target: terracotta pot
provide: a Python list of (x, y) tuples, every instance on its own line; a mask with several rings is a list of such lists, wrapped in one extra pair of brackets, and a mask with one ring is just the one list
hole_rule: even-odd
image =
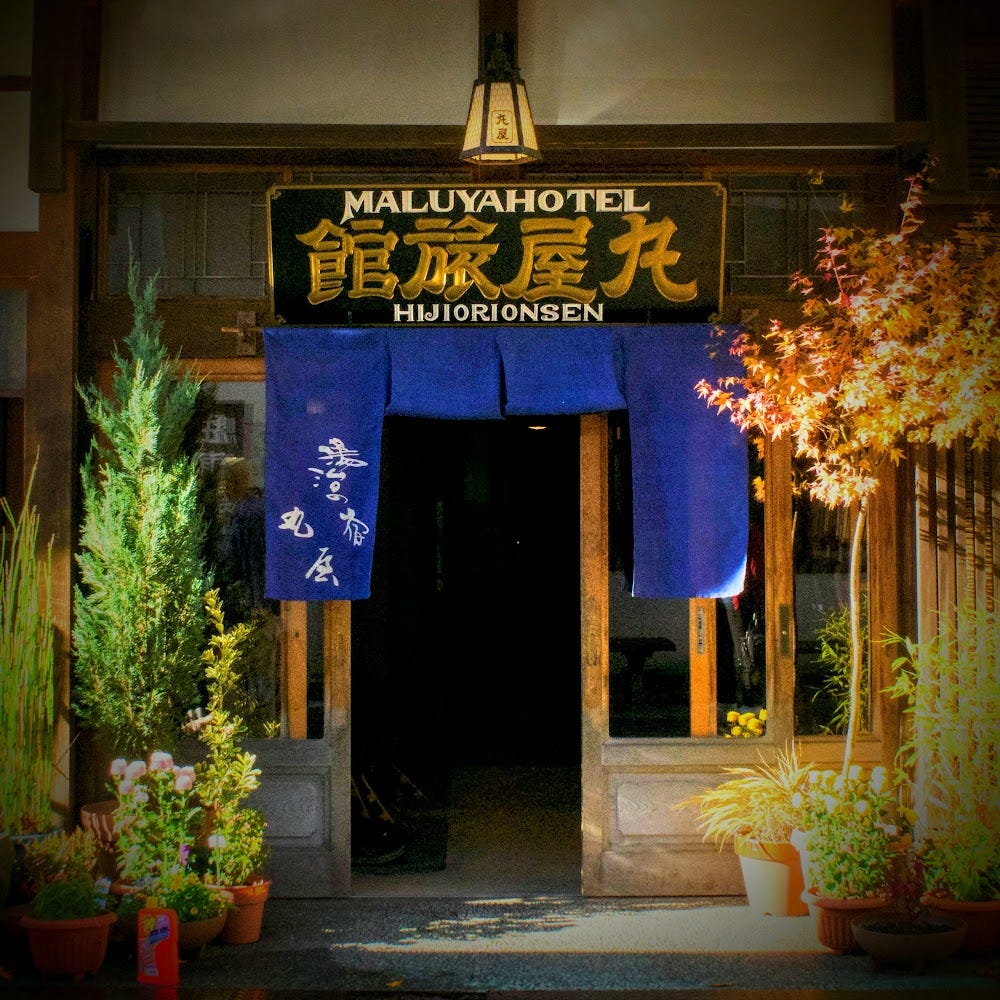
[(871, 956), (874, 969), (878, 971), (887, 966), (901, 966), (921, 974), (927, 963), (940, 961), (954, 954), (961, 946), (966, 933), (966, 921), (954, 917), (932, 916), (919, 929), (894, 924), (892, 918), (884, 915), (855, 918), (852, 923), (852, 931), (857, 944)]
[(232, 894), (234, 906), (227, 911), (227, 918), (222, 932), (219, 937), (220, 944), (243, 944), (256, 942), (260, 937), (265, 903), (268, 897), (272, 880), (264, 880), (251, 885), (230, 887), (228, 891)]
[(965, 937), (959, 950), (961, 954), (980, 955), (1000, 951), (1000, 900), (974, 901), (958, 901), (947, 897), (930, 894), (924, 896), (922, 901), (932, 913), (944, 916), (957, 917), (965, 921), (967, 928)]
[(734, 847), (739, 858), (750, 909), (755, 913), (773, 915), (805, 915), (809, 910), (801, 898), (804, 888), (799, 853), (791, 843), (761, 841), (748, 838), (738, 838)]
[(224, 911), (215, 916), (199, 920), (178, 922), (178, 951), (188, 957), (197, 957), (203, 947), (215, 939), (221, 932), (226, 922), (228, 912)]
[(808, 890), (804, 895), (814, 919), (817, 937), (820, 943), (831, 950), (843, 954), (860, 951), (860, 947), (854, 937), (852, 923), (858, 917), (870, 915), (885, 909), (887, 901), (882, 896), (859, 899), (840, 899), (820, 896), (813, 890)]
[(27, 934), (32, 960), (43, 978), (68, 975), (77, 981), (87, 974), (95, 974), (105, 960), (111, 926), (115, 921), (114, 913), (104, 913), (95, 916), (73, 920), (45, 920), (29, 915), (21, 917), (21, 925)]

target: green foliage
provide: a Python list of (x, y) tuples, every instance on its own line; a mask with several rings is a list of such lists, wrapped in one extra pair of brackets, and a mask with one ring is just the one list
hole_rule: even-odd
[(197, 875), (190, 873), (186, 875), (176, 874), (160, 883), (146, 898), (149, 906), (162, 907), (174, 910), (177, 914), (178, 921), (183, 922), (208, 919), (225, 911), (229, 905), (227, 898), (220, 892), (204, 883)]
[(261, 814), (244, 806), (245, 799), (259, 787), (260, 771), (255, 765), (255, 756), (241, 748), (240, 741), (247, 730), (243, 719), (229, 708), (231, 701), (238, 696), (240, 675), (237, 669), (241, 648), (251, 630), (250, 624), (240, 623), (228, 631), (225, 627), (223, 606), (217, 590), (212, 590), (206, 595), (205, 608), (212, 630), (208, 646), (202, 655), (208, 692), (207, 721), (199, 731), (199, 737), (207, 747), (206, 758), (196, 766), (200, 796), (210, 817), (213, 866), (218, 882), (228, 885), (243, 884), (252, 876), (261, 874), (267, 854), (264, 838), (264, 822)]
[(0, 593), (0, 774), (0, 829), (16, 833), (46, 832), (52, 825), (50, 794), (55, 723), (54, 706), (54, 629), (52, 609), (52, 540), (40, 557), (37, 548), (39, 521), (37, 509), (30, 501), (36, 466), (31, 472), (22, 509), (15, 515), (6, 498), (0, 498), (0, 568), (3, 572)]
[(877, 894), (885, 888), (889, 879), (893, 856), (892, 845), (896, 830), (893, 821), (895, 798), (884, 768), (876, 767), (867, 778), (859, 766), (853, 764), (846, 776), (830, 770), (818, 773), (801, 794), (805, 849), (808, 853), (810, 888), (815, 888), (820, 896), (831, 898), (865, 898)]
[(50, 882), (40, 888), (31, 905), (33, 915), (41, 919), (50, 920), (72, 920), (95, 916), (100, 910), (96, 898), (94, 878), (88, 874), (82, 874), (74, 877)]
[(998, 840), (998, 831), (966, 813), (964, 821), (939, 837), (931, 837), (922, 844), (920, 854), (923, 863), (927, 888), (961, 901), (986, 901), (1000, 899), (1000, 844)]
[(761, 841), (788, 842), (792, 831), (800, 822), (801, 814), (795, 803), (795, 794), (805, 788), (813, 768), (808, 764), (800, 764), (794, 749), (780, 754), (774, 764), (763, 763), (755, 767), (726, 767), (725, 773), (733, 776), (717, 786), (683, 801), (678, 807), (696, 806), (700, 815), (698, 826), (705, 838), (715, 840), (720, 849), (733, 837), (746, 837)]
[(198, 401), (199, 383), (168, 357), (160, 341), (161, 321), (155, 317), (155, 285), (151, 279), (140, 290), (137, 267), (129, 269), (129, 291), (134, 307), (134, 327), (125, 342), (127, 356), (114, 353), (118, 370), (111, 399), (94, 386), (79, 389), (95, 434), (81, 470), (84, 515), (77, 558), (81, 581), (76, 589), (73, 639), (76, 658), (76, 710), (81, 721), (106, 735), (117, 752), (134, 757), (150, 746), (174, 747), (185, 711), (196, 702), (205, 623), (202, 602), (210, 580), (201, 558), (206, 528), (199, 502), (199, 479), (196, 461), (182, 446)]
[(25, 848), (20, 864), (27, 882), (37, 888), (54, 881), (72, 879), (91, 873), (96, 861), (97, 845), (94, 833), (77, 827), (70, 835), (62, 830), (47, 836), (31, 841)]
[[(832, 612), (815, 634), (821, 646), (817, 662), (825, 671), (823, 682), (813, 695), (813, 700), (831, 704), (830, 721), (821, 727), (824, 733), (841, 734), (846, 733), (850, 712), (851, 641), (850, 608), (842, 607)], [(867, 597), (863, 595), (860, 608), (862, 657), (863, 664), (869, 664), (869, 618)], [(864, 669), (859, 692), (858, 712), (861, 720), (869, 719), (870, 708), (870, 672)]]
[(217, 883), (226, 886), (248, 885), (263, 875), (269, 856), (269, 848), (264, 836), (266, 825), (263, 814), (258, 809), (246, 807), (236, 812), (226, 824), (226, 833), (209, 837), (212, 858), (211, 865)]

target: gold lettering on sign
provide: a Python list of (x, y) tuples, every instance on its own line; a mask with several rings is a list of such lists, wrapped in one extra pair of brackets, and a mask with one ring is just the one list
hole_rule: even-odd
[(521, 222), (523, 254), (518, 274), (502, 287), (509, 298), (522, 298), (532, 301), (549, 296), (568, 298), (584, 303), (592, 302), (597, 290), (578, 287), (586, 264), (584, 253), (592, 223), (585, 215), (574, 219), (526, 219)]
[[(649, 271), (654, 286), (665, 299), (676, 302), (692, 301), (697, 295), (697, 280), (681, 284), (675, 283), (666, 276), (665, 269), (676, 265), (680, 257), (680, 252), (667, 249), (667, 245), (677, 229), (676, 224), (666, 215), (659, 223), (649, 223), (644, 216), (630, 212), (623, 219), (629, 223), (630, 231), (609, 241), (610, 252), (626, 256), (624, 265), (617, 278), (601, 282), (601, 289), (611, 298), (621, 297), (629, 290), (639, 267)], [(642, 246), (652, 243), (651, 249), (642, 252)]]
[(382, 233), (383, 220), (351, 220), (350, 231), (334, 225), (329, 219), (324, 219), (309, 232), (295, 235), (299, 241), (314, 249), (309, 255), (310, 277), (310, 291), (306, 299), (313, 305), (334, 299), (342, 292), (350, 264), (352, 286), (348, 293), (349, 297), (373, 296), (391, 299), (398, 277), (388, 272), (389, 256), (398, 241), (396, 233)]
[(480, 266), (489, 261), (499, 248), (499, 244), (482, 242), (496, 229), (496, 224), (489, 224), (467, 215), (453, 225), (450, 220), (430, 218), (415, 220), (416, 233), (404, 234), (403, 244), (418, 246), (420, 257), (413, 275), (398, 288), (405, 299), (414, 299), (424, 291), (440, 294), (449, 302), (459, 299), (474, 285), (485, 298), (492, 300), (499, 296), (501, 288), (484, 275)]

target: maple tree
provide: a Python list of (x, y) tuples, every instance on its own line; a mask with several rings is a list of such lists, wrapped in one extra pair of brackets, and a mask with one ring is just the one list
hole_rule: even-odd
[(947, 447), (963, 436), (974, 450), (1000, 437), (1000, 338), (996, 337), (1000, 302), (1000, 246), (988, 212), (977, 212), (946, 239), (923, 238), (922, 198), (932, 165), (930, 160), (908, 182), (899, 230), (885, 235), (851, 224), (821, 228), (815, 274), (793, 274), (791, 286), (804, 296), (799, 324), (789, 326), (773, 319), (764, 333), (741, 332), (730, 349), (743, 360), (745, 374), (696, 384), (697, 394), (758, 440), (788, 435), (805, 471), (802, 486), (824, 506), (851, 508), (853, 523), (850, 561), (851, 689), (843, 768), (849, 768), (858, 724), (862, 663), (861, 622), (861, 557), (869, 502), (878, 485), (878, 466), (885, 461), (900, 462), (909, 442)]

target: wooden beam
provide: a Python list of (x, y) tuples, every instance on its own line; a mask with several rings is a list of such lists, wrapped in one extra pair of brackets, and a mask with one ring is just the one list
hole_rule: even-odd
[(39, 232), (2, 232), (0, 236), (0, 283), (14, 282), (20, 284), (38, 274), (41, 241)]
[(56, 768), (51, 795), (55, 809), (70, 827), (75, 821), (71, 791), (70, 653), (72, 624), (72, 584), (77, 525), (73, 497), (77, 473), (75, 380), (77, 368), (78, 287), (77, 240), (78, 227), (77, 206), (78, 168), (75, 155), (68, 156), (62, 192), (41, 195), (39, 202), (38, 276), (28, 283), (26, 392), (24, 402), (24, 469), (29, 471), (38, 457), (33, 496), (41, 517), (39, 538), (53, 538), (53, 611), (56, 634)]
[[(73, 120), (65, 122), (65, 136), (68, 143), (108, 148), (149, 147), (184, 147), (189, 149), (294, 150), (335, 151), (346, 159), (360, 151), (448, 149), (453, 155), (463, 139), (464, 124), (418, 125), (364, 124), (359, 125), (178, 122), (110, 122)], [(705, 149), (722, 150), (772, 149), (787, 152), (795, 149), (828, 150), (850, 147), (856, 150), (895, 149), (926, 145), (930, 140), (930, 128), (925, 122), (862, 123), (775, 123), (557, 125), (536, 125), (539, 141), (554, 151), (576, 152), (653, 151), (676, 150), (691, 155)]]

